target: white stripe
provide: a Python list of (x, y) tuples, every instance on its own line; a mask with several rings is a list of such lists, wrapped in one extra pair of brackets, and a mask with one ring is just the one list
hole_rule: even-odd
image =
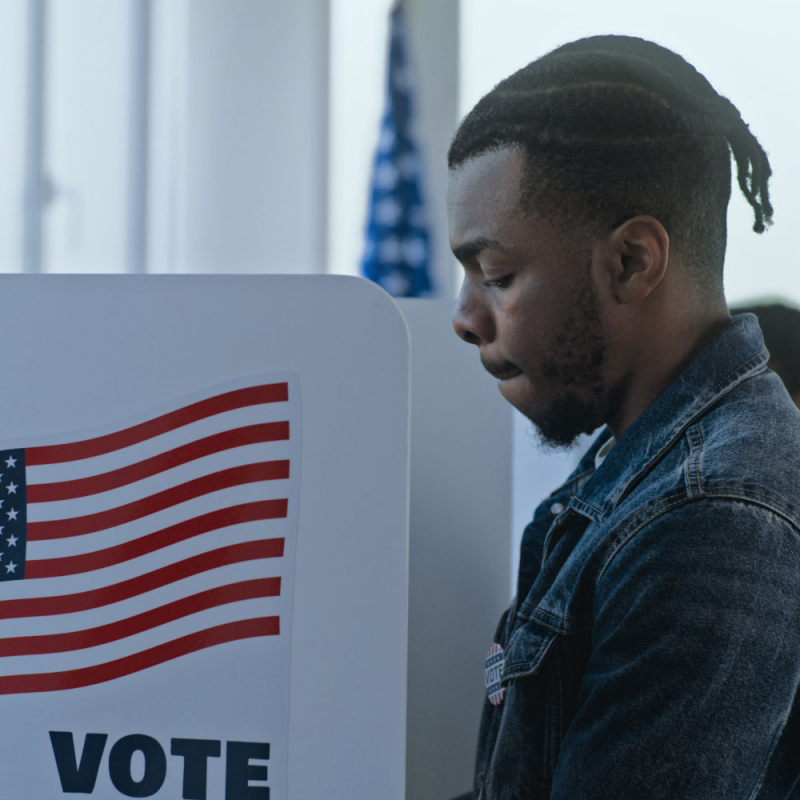
[(0, 657), (0, 675), (9, 675), (56, 672), (76, 669), (99, 664), (128, 656), (173, 640), (214, 626), (260, 616), (274, 616), (278, 610), (277, 605), (271, 598), (259, 598), (225, 605), (198, 613), (121, 640), (98, 646), (70, 652), (23, 656)]
[[(208, 436), (246, 426), (287, 420), (288, 403), (280, 402), (242, 408), (209, 417), (119, 450), (90, 458), (52, 464), (25, 466), (28, 484), (50, 483), (83, 478), (105, 473), (156, 456), (180, 446), (191, 443)], [(109, 428), (108, 432), (112, 433), (119, 428)]]
[(213, 473), (249, 464), (289, 460), (293, 450), (293, 443), (286, 441), (271, 443), (262, 443), (231, 449), (196, 460), (114, 489), (83, 497), (47, 502), (28, 502), (29, 522), (74, 517), (97, 512), (120, 506)]
[(113, 509), (145, 498), (195, 479), (227, 469), (253, 464), (276, 461), (289, 460), (291, 442), (285, 442), (286, 447), (272, 448), (265, 445), (256, 445), (215, 455), (116, 489), (89, 496), (59, 501), (28, 503), (28, 523), (73, 518)]
[(28, 543), (28, 559), (54, 558), (89, 553), (131, 541), (205, 514), (245, 503), (285, 499), (291, 488), (287, 479), (261, 482), (232, 487), (195, 498), (139, 519), (93, 533), (48, 540), (32, 541)]
[[(63, 614), (0, 620), (0, 637), (5, 638), (15, 636), (42, 635), (89, 629), (134, 616), (216, 587), (249, 580), (281, 577), (281, 592), (285, 582), (283, 558), (259, 560), (225, 566), (187, 578), (126, 600), (84, 611)], [(2, 654), (2, 645), (0, 641), (0, 654)]]
[(184, 560), (219, 548), (248, 542), (285, 537), (288, 531), (284, 519), (247, 522), (210, 532), (160, 549), (137, 558), (101, 569), (88, 572), (49, 578), (27, 578), (23, 581), (11, 581), (3, 583), (3, 599), (55, 596), (82, 591), (88, 591), (122, 582)]

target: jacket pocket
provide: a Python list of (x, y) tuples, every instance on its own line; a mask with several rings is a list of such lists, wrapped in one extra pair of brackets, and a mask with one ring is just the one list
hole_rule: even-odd
[(507, 644), (505, 651), (505, 661), (502, 678), (503, 685), (514, 679), (533, 676), (539, 673), (548, 655), (556, 644), (559, 635), (552, 631), (548, 630), (534, 622), (529, 622), (514, 630)]
[(504, 705), (487, 777), (486, 800), (498, 798), (518, 800), (535, 800), (548, 797), (563, 736), (563, 709), (561, 636), (534, 622), (528, 622), (514, 630), (507, 643), (501, 683), (506, 687)]

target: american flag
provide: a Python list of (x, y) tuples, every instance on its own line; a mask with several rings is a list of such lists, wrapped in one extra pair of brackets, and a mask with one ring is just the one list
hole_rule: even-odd
[(422, 165), (413, 125), (413, 74), (409, 54), (408, 35), (403, 14), (402, 4), (398, 1), (392, 9), (386, 104), (382, 120), (380, 138), (373, 169), (365, 248), (362, 260), (362, 275), (380, 284), (392, 296), (417, 297), (431, 294), (430, 263), (430, 241), (421, 188)]
[(216, 387), (127, 424), (111, 426), (89, 436), (0, 451), (0, 694), (62, 690), (106, 682), (206, 648), (238, 640), (281, 635), (281, 602), (294, 568), (287, 560), (287, 538), (292, 545), (291, 519), (296, 519), (299, 405), (290, 394), (294, 381), (259, 378)]

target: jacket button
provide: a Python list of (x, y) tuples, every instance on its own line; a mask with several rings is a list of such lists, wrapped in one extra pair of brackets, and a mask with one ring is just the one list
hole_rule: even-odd
[(553, 515), (558, 515), (564, 510), (564, 506), (560, 502), (556, 502), (551, 505), (550, 510)]

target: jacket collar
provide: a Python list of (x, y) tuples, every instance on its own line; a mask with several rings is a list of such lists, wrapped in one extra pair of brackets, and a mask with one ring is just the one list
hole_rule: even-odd
[[(756, 317), (750, 313), (737, 316), (707, 344), (621, 437), (598, 469), (570, 502), (571, 508), (597, 522), (608, 515), (658, 462), (693, 423), (723, 396), (743, 380), (763, 370), (769, 358)], [(582, 461), (578, 469), (585, 469), (593, 463), (596, 453), (611, 436), (610, 431), (605, 427)]]

